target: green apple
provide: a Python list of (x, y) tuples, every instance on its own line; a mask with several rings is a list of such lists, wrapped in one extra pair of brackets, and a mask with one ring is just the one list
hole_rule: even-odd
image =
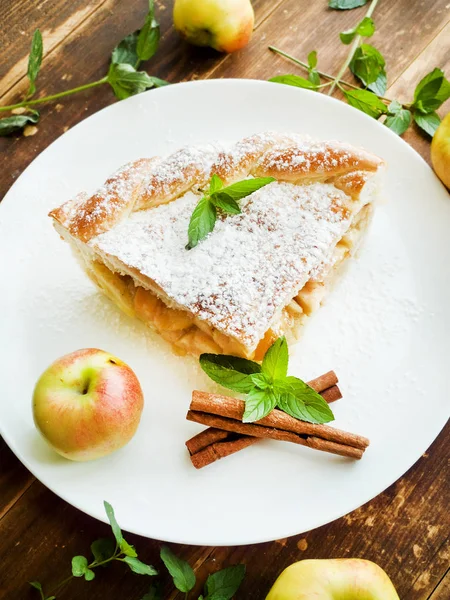
[(446, 187), (450, 189), (450, 113), (448, 113), (439, 126), (433, 137), (431, 145), (431, 158), (434, 170)]
[(33, 395), (33, 414), (36, 427), (53, 449), (61, 455), (71, 460), (84, 461), (95, 459), (109, 454), (125, 445), (134, 436), (139, 423), (143, 407), (143, 394), (138, 380), (131, 368), (115, 356), (99, 349), (89, 348), (76, 351), (57, 360), (43, 373), (37, 382)]
[(386, 573), (377, 565), (371, 561), (360, 559), (321, 559), (317, 560), (305, 560), (295, 563), (283, 571), (276, 581), (265, 600), (399, 600), (399, 597), (392, 583)]
[(254, 23), (254, 13), (250, 0), (175, 0), (173, 15), (175, 29), (190, 43), (200, 46), (210, 46), (219, 51), (230, 53), (240, 49), (248, 43), (252, 35)]

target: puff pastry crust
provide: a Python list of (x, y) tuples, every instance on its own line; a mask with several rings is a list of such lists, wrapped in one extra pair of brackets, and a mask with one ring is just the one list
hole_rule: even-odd
[[(296, 333), (305, 320), (323, 301), (346, 259), (354, 254), (366, 230), (381, 186), (384, 163), (381, 159), (359, 148), (335, 141), (318, 141), (300, 135), (266, 132), (247, 137), (227, 148), (214, 144), (184, 148), (167, 157), (142, 158), (127, 164), (110, 177), (94, 195), (82, 194), (50, 212), (56, 229), (71, 246), (91, 279), (126, 313), (139, 318), (152, 327), (180, 353), (222, 352), (259, 359), (278, 335)], [(242, 214), (220, 216), (212, 233), (192, 250), (185, 250), (190, 215), (214, 173), (227, 185), (248, 177), (274, 177), (276, 181), (240, 201)]]

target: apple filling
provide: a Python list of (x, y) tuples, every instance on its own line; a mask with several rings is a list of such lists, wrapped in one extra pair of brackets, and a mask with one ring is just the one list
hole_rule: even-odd
[(189, 312), (178, 308), (170, 307), (154, 293), (135, 282), (132, 277), (115, 272), (99, 260), (90, 260), (86, 266), (89, 276), (104, 293), (127, 315), (138, 318), (151, 327), (172, 346), (178, 355), (209, 353), (219, 353), (236, 355), (257, 360), (261, 360), (269, 347), (278, 336), (285, 335), (297, 337), (300, 327), (308, 316), (318, 309), (329, 292), (338, 273), (348, 258), (356, 252), (372, 212), (372, 205), (365, 205), (355, 217), (350, 228), (336, 245), (330, 262), (314, 278), (310, 279), (282, 310), (253, 351), (249, 352), (247, 348), (237, 340), (225, 334)]

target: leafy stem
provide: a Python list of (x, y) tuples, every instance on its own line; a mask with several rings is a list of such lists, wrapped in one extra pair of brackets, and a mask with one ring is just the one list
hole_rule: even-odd
[[(328, 92), (328, 95), (332, 95), (338, 83), (349, 66), (363, 36), (361, 34), (357, 34), (354, 39), (352, 43), (348, 54), (341, 68), (335, 78)], [(379, 0), (372, 0), (371, 4), (366, 14), (366, 18), (370, 18), (372, 15), (377, 5)]]
[[(308, 70), (309, 68), (308, 64), (296, 58), (280, 49), (273, 46), (269, 46), (268, 48), (275, 53), (280, 55), (301, 66)], [(321, 76), (327, 79), (334, 81), (336, 77), (332, 75), (321, 70), (317, 69), (317, 73)], [(340, 83), (350, 87), (354, 89), (360, 89), (357, 85), (340, 79), (338, 83)], [(323, 87), (331, 85), (331, 81), (326, 84), (325, 83)]]
[(14, 105), (2, 106), (0, 108), (0, 112), (12, 110), (18, 108), (32, 106), (44, 103), (53, 101), (58, 99), (64, 97), (101, 85), (108, 82), (108, 77), (106, 76), (101, 79), (87, 84), (86, 84), (61, 92), (55, 94), (32, 100), (25, 100), (19, 103), (13, 104)]

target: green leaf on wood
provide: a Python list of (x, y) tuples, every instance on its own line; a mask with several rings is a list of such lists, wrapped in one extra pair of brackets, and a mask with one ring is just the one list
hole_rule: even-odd
[(43, 55), (43, 42), (41, 33), (39, 29), (36, 29), (33, 36), (32, 40), (30, 53), (28, 61), (27, 75), (30, 82), (29, 88), (27, 96), (33, 95), (36, 91), (36, 87), (35, 83), (41, 66)]

